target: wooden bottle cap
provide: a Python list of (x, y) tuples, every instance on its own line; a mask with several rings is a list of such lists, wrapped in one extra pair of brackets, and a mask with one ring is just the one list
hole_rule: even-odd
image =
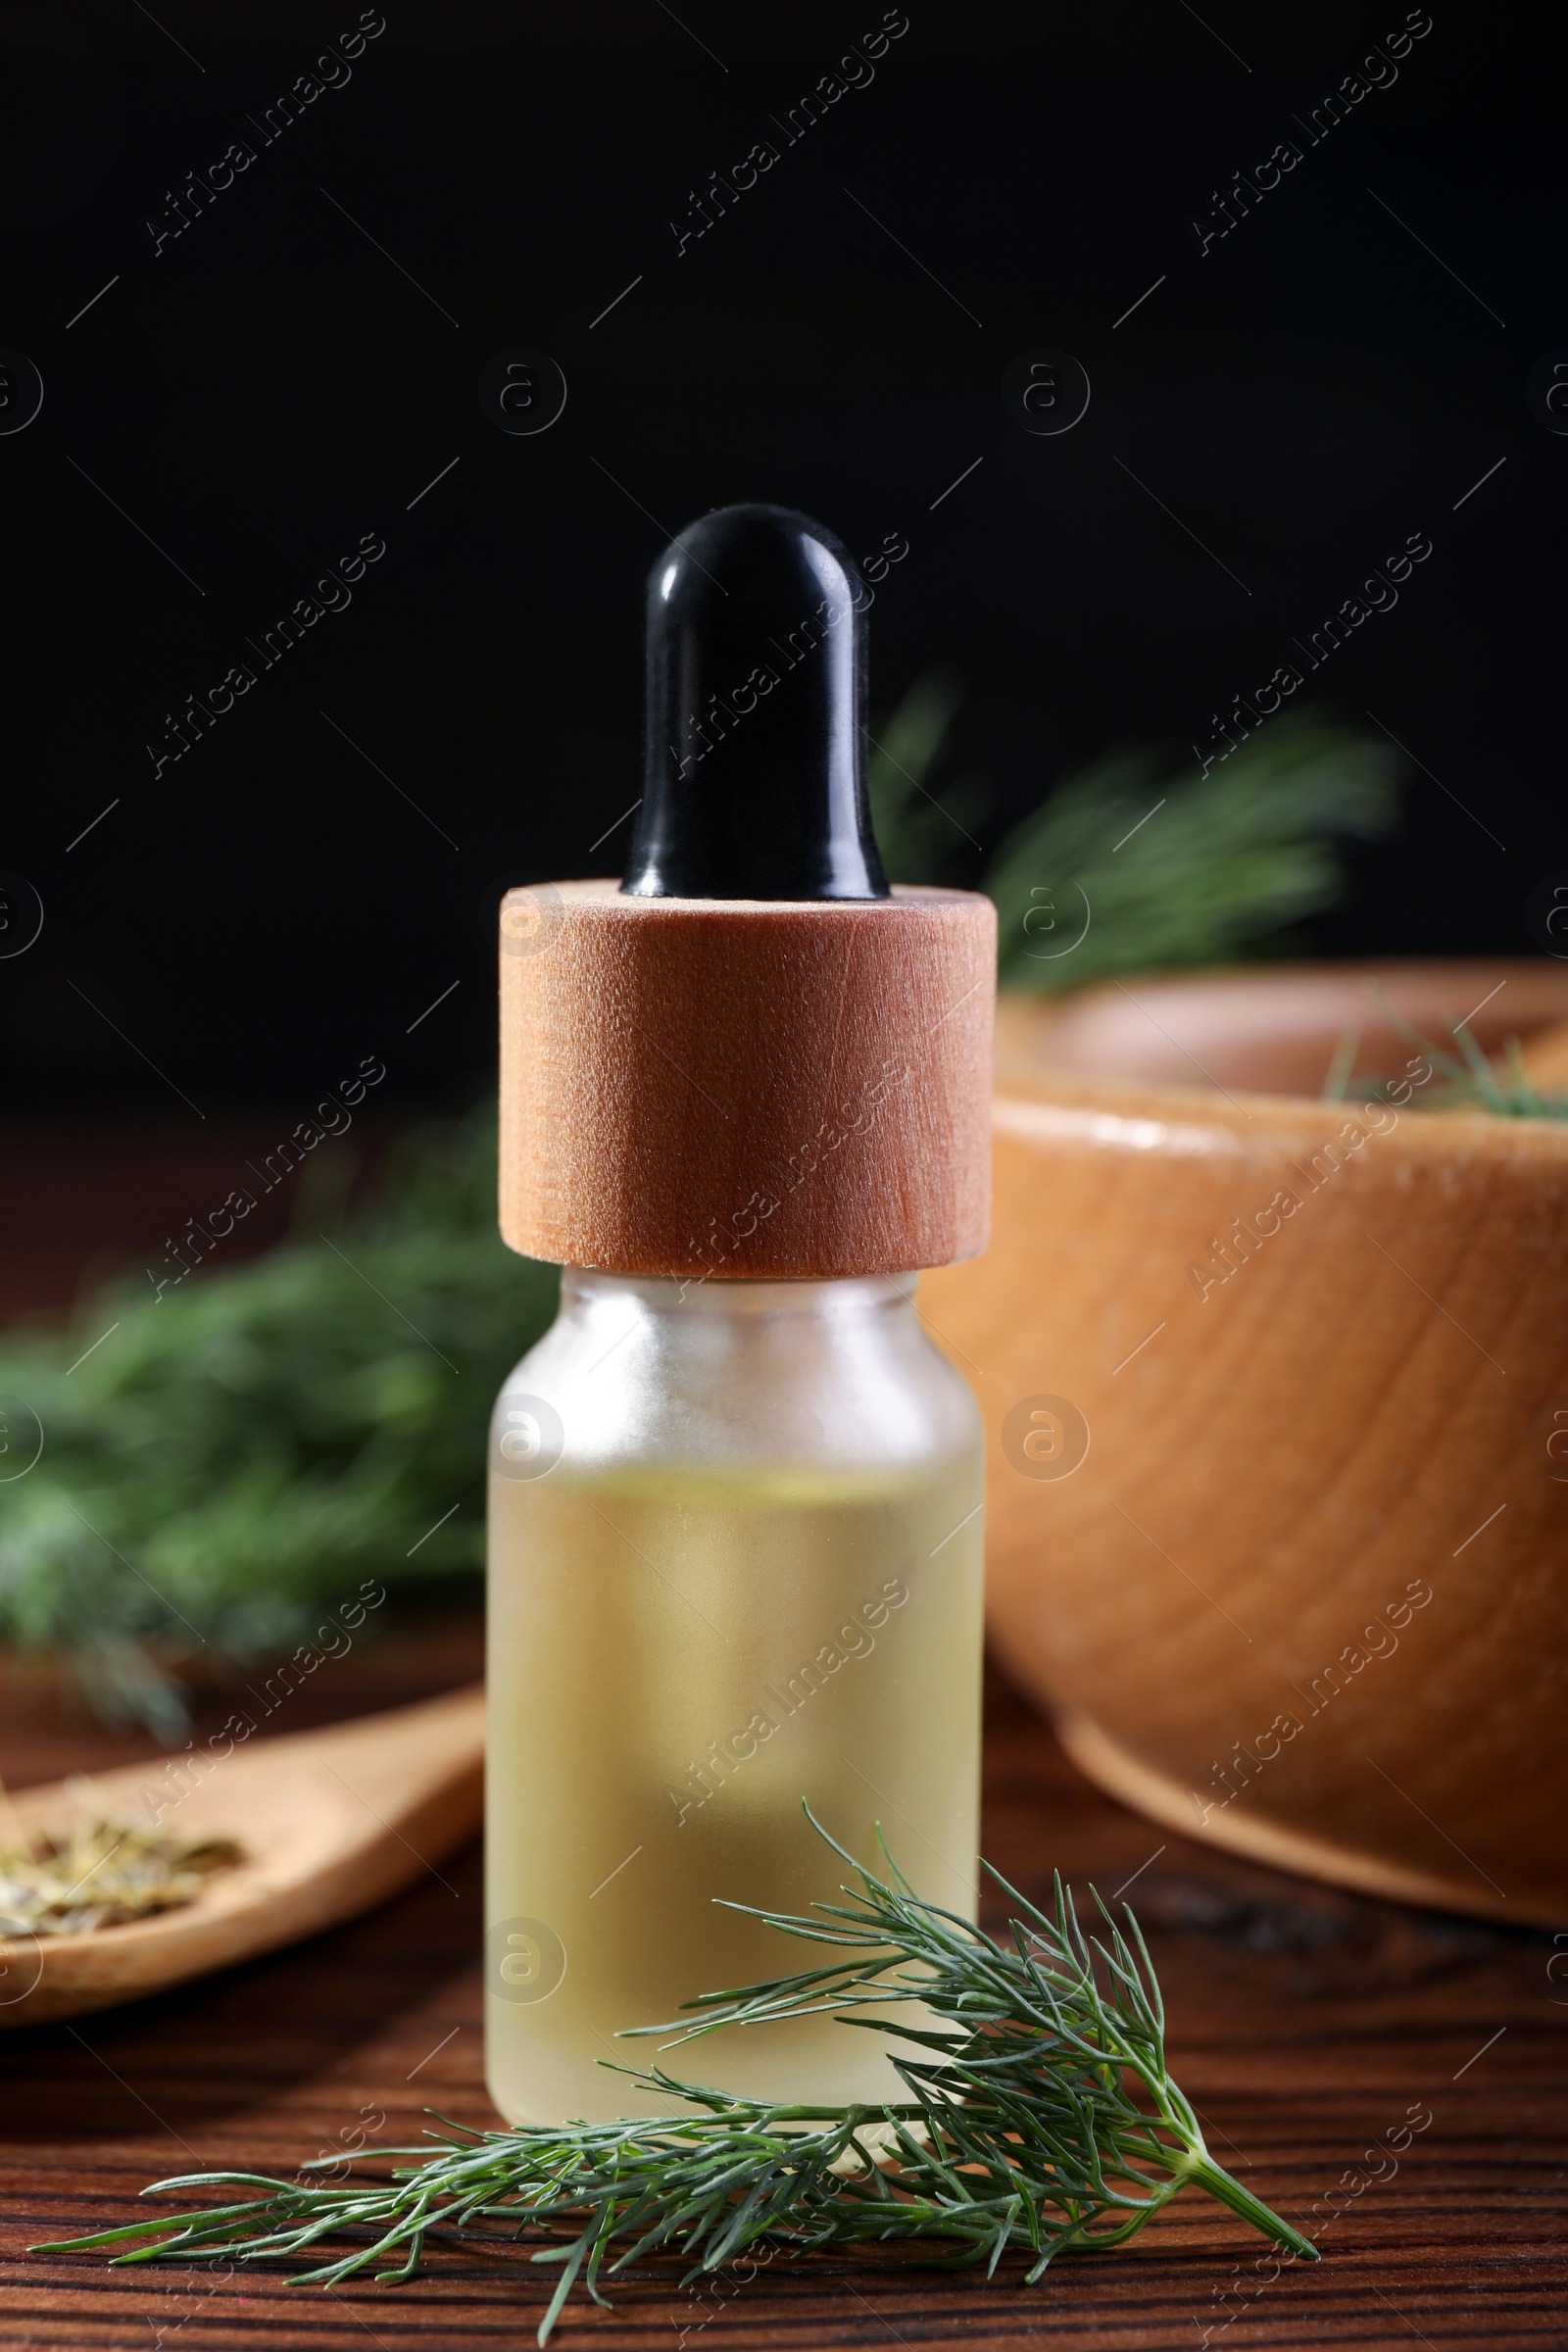
[(613, 881), (578, 881), (511, 891), (501, 911), (501, 1231), (510, 1247), (540, 1259), (650, 1276), (739, 1278), (856, 1276), (933, 1267), (978, 1254), (988, 1240), (996, 914), (986, 897), (949, 889), (904, 887), (874, 901), (695, 899), (622, 896)]

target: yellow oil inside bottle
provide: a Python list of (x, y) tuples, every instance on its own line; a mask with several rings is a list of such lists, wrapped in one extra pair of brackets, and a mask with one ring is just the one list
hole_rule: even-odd
[(820, 1966), (836, 1955), (719, 1906), (714, 1897), (793, 1913), (834, 1899), (848, 1869), (809, 1828), (802, 1799), (840, 1844), (877, 1869), (876, 1825), (916, 1892), (969, 1919), (975, 1914), (981, 1642), (982, 1481), (979, 1454), (857, 1475), (823, 1469), (557, 1471), (531, 1482), (491, 1474), (486, 1999), (490, 2094), (514, 2125), (667, 2111), (670, 2104), (605, 2067), (665, 2065), (681, 2079), (786, 2101), (906, 2098), (877, 2034), (822, 2017), (720, 2032), (658, 2058), (659, 2041), (615, 2039), (620, 2029), (673, 2019), (690, 1996)]

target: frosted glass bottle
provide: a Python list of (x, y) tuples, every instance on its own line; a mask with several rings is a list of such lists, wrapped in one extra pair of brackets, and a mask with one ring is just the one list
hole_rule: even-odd
[[(974, 1916), (981, 1663), (982, 1433), (971, 1393), (918, 1325), (911, 1278), (670, 1281), (566, 1268), (558, 1321), (510, 1377), (496, 1404), (490, 1451), (486, 1999), (489, 2089), (512, 2123), (595, 2119), (668, 2107), (601, 2064), (650, 2065), (657, 2043), (614, 2038), (619, 2029), (671, 2019), (690, 1996), (812, 1965), (811, 1949), (716, 1904), (713, 1897), (794, 1911), (833, 1895), (846, 1871), (806, 1821), (802, 1800), (848, 1850), (874, 1862), (876, 1824), (916, 1890), (965, 1917)], [(878, 2099), (905, 2095), (873, 2034), (812, 2019), (714, 2034), (665, 2060), (687, 2079), (777, 2098)]]

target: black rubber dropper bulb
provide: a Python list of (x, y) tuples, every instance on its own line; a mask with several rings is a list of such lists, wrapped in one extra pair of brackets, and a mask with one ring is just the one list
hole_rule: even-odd
[(740, 505), (717, 510), (682, 530), (650, 574), (647, 627), (647, 706), (644, 790), (620, 890), (640, 896), (810, 901), (881, 899), (890, 895), (871, 826), (864, 771), (865, 612), (871, 599), (852, 560), (835, 537), (804, 514), (772, 505)]

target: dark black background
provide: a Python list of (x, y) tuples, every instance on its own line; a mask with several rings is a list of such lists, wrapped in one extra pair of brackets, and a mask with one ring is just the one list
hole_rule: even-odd
[[(871, 617), (875, 708), (941, 662), (964, 682), (954, 762), (995, 780), (1001, 826), (1069, 767), (1121, 739), (1190, 743), (1415, 530), (1435, 543), (1394, 612), (1369, 620), (1314, 685), (1347, 716), (1374, 710), (1419, 760), (1399, 839), (1357, 857), (1351, 900), (1310, 934), (1324, 953), (1530, 951), (1525, 900), (1568, 856), (1559, 815), (1558, 578), (1568, 444), (1531, 420), (1522, 387), (1532, 362), (1567, 338), (1560, 64), (1546, 12), (1450, 11), (1233, 234), (1200, 257), (1192, 224), (1238, 167), (1248, 172), (1407, 15), (1404, 8), (1071, 4), (1012, 18), (908, 0), (908, 33), (710, 233), (678, 255), (669, 222), (883, 16), (880, 5), (489, 6), (384, 0), (386, 26), (351, 71), (156, 259), (145, 221), (209, 163), (360, 14), (356, 4), (8, 9), (0, 170), (10, 257), (0, 339), (42, 370), (43, 412), (0, 447), (11, 609), (0, 864), (33, 882), (47, 909), (38, 944), (0, 967), (0, 1038), (11, 1100), (26, 1104), (229, 1102), (305, 1098), (374, 1054), (387, 1061), (386, 1100), (461, 1101), (492, 1063), (494, 901), (507, 882), (612, 869), (624, 831), (591, 847), (638, 793), (641, 597), (663, 534), (715, 503), (761, 498), (805, 507), (864, 555), (895, 531), (910, 543)], [(155, 779), (145, 745), (368, 530), (388, 544), (344, 612), (324, 618), (184, 760)], [(1094, 384), (1086, 418), (1059, 438), (1028, 437), (1003, 410), (1002, 373), (1034, 345), (1075, 353)], [(480, 414), (479, 370), (514, 345), (554, 355), (570, 394), (551, 431), (509, 438)]]

